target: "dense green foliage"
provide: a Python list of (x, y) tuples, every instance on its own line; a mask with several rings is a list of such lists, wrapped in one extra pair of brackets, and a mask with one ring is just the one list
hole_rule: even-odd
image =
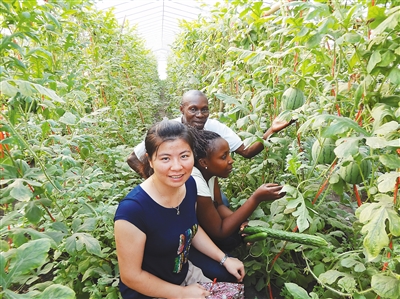
[[(400, 218), (399, 214), (400, 80), (400, 1), (304, 2), (292, 1), (275, 10), (262, 2), (235, 0), (215, 5), (210, 17), (182, 23), (182, 33), (177, 37), (169, 63), (167, 83), (159, 82), (155, 59), (131, 27), (118, 25), (112, 13), (96, 12), (91, 1), (82, 0), (46, 1), (43, 5), (35, 1), (1, 1), (0, 94), (0, 199), (1, 211), (0, 298), (118, 298), (117, 284), (118, 272), (113, 235), (113, 216), (118, 201), (140, 180), (125, 163), (125, 159), (159, 111), (161, 91), (170, 101), (161, 106), (176, 112), (183, 91), (194, 88), (204, 90), (210, 98), (213, 115), (240, 133), (246, 145), (260, 139), (274, 117), (297, 118), (296, 124), (264, 141), (268, 149), (250, 161), (235, 155), (235, 170), (229, 179), (221, 182), (235, 209), (263, 182), (277, 182), (285, 185), (287, 196), (272, 203), (261, 204), (252, 216), (252, 223), (285, 231), (295, 230), (324, 238), (330, 244), (323, 248), (266, 238), (238, 251), (247, 267), (246, 283), (266, 292), (272, 284), (286, 298), (398, 298), (400, 293)], [(371, 164), (371, 170), (358, 185), (349, 185), (339, 175), (339, 169), (353, 162), (360, 166), (363, 159)], [(312, 146), (317, 139), (321, 145), (326, 138), (335, 139), (333, 163), (318, 163), (312, 157)], [(290, 87), (300, 88), (306, 97), (304, 105), (292, 111), (281, 111), (282, 94)]]
[[(313, 248), (269, 239), (257, 242), (243, 252), (248, 272), (246, 284), (255, 285), (258, 290), (278, 289), (284, 298), (400, 298), (400, 218), (399, 214), (400, 138), (400, 1), (293, 1), (280, 3), (270, 6), (258, 1), (232, 0), (215, 6), (210, 17), (182, 23), (182, 32), (173, 45), (174, 53), (169, 60), (168, 79), (169, 93), (194, 88), (205, 90), (212, 104), (213, 117), (218, 118), (240, 133), (246, 144), (262, 139), (262, 134), (269, 126), (274, 117), (297, 120), (296, 124), (264, 141), (268, 150), (249, 161), (235, 155), (235, 171), (223, 184), (235, 207), (239, 205), (263, 182), (277, 182), (285, 185), (287, 196), (270, 204), (263, 204), (252, 216), (253, 221), (261, 225), (289, 231), (293, 230), (323, 237), (331, 244), (325, 248)], [(372, 167), (358, 185), (348, 184), (339, 175), (339, 170), (352, 162), (358, 168), (366, 161)], [(334, 160), (327, 164), (312, 158), (312, 146), (317, 139), (321, 143), (327, 138), (334, 138)], [(303, 91), (306, 97), (304, 105), (292, 111), (281, 111), (282, 95), (290, 87)]]
[(134, 28), (120, 27), (112, 13), (96, 12), (92, 1), (50, 1), (41, 5), (34, 1), (9, 1), (0, 2), (2, 42), (0, 46), (1, 72), (1, 109), (0, 113), (1, 149), (0, 164), (1, 174), (0, 193), (1, 213), (0, 298), (118, 298), (118, 269), (116, 261), (113, 228), (113, 218), (116, 204), (132, 187), (137, 179), (124, 161), (135, 143), (142, 138), (145, 127), (154, 121), (149, 109), (158, 105), (161, 90), (155, 57), (144, 46), (144, 42), (136, 34)]

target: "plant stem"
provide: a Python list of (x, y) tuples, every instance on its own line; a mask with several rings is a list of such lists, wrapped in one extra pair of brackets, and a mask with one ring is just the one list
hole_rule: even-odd
[(41, 169), (43, 172), (43, 173), (50, 183), (57, 191), (61, 192), (53, 181), (49, 176), (46, 171), (45, 167), (42, 162), (36, 154), (31, 148), (30, 146), (20, 134), (8, 120), (2, 112), (0, 112), (4, 119), (5, 120), (15, 136), (19, 138), (20, 142), (24, 144), (24, 145), (27, 149), (32, 155), (39, 164)]
[(352, 298), (352, 295), (350, 294), (341, 292), (321, 282), (315, 274), (314, 274), (309, 265), (308, 260), (305, 255), (303, 250), (301, 246), (302, 255), (306, 263), (307, 269), (321, 286), (328, 289), (333, 292), (341, 296), (345, 297)]

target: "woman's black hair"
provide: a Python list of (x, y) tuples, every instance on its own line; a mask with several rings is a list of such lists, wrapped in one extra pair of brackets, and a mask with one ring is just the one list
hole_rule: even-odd
[(167, 141), (172, 141), (177, 139), (181, 139), (185, 141), (190, 147), (194, 154), (195, 152), (195, 148), (194, 144), (195, 140), (195, 133), (196, 129), (187, 126), (178, 121), (165, 119), (161, 121), (154, 124), (148, 131), (145, 140), (145, 147), (148, 157), (145, 161), (143, 168), (144, 174), (148, 177), (153, 174), (153, 170), (150, 166), (148, 159), (151, 159), (158, 150), (161, 144)]
[(197, 130), (195, 142), (195, 146), (194, 150), (196, 155), (195, 156), (195, 167), (199, 166), (199, 160), (203, 158), (206, 158), (214, 149), (214, 141), (222, 137), (218, 134), (212, 131), (202, 130)]

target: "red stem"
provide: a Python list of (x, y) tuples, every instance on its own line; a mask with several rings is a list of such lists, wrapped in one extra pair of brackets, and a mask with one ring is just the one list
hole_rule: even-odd
[[(46, 206), (44, 206), (41, 202), (41, 205), (45, 210), (53, 222), (56, 222), (55, 218), (52, 215)], [(32, 192), (33, 193), (34, 193), (34, 189), (29, 183), (28, 186)], [(40, 199), (39, 195), (36, 195), (36, 199)]]
[(355, 119), (356, 123), (357, 121), (359, 125), (362, 126), (362, 115), (363, 107), (361, 104), (360, 107), (356, 115)]
[(358, 191), (356, 184), (353, 184), (353, 190), (355, 194), (357, 201), (358, 206), (359, 208), (362, 204), (361, 198)]
[[(388, 267), (388, 262), (385, 262), (382, 268), (382, 272), (386, 271)], [(392, 239), (389, 244), (389, 247), (392, 251), (393, 247)], [(391, 253), (389, 251), (387, 254), (388, 259), (389, 258), (391, 257)]]
[(269, 295), (269, 299), (273, 299), (272, 287), (271, 286), (270, 281), (268, 284)]

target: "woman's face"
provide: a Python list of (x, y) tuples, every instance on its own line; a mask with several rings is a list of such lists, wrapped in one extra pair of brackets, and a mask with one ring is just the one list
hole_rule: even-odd
[(219, 138), (214, 140), (209, 152), (207, 158), (205, 159), (207, 163), (207, 169), (215, 176), (224, 178), (228, 177), (231, 172), (233, 168), (232, 163), (233, 165), (233, 160), (230, 154), (230, 150), (228, 142), (224, 138)]
[(151, 158), (150, 165), (154, 169), (154, 174), (159, 181), (171, 187), (180, 187), (186, 182), (191, 174), (194, 163), (194, 155), (188, 143), (182, 139), (177, 139), (172, 141), (166, 141), (161, 144), (158, 149)]

